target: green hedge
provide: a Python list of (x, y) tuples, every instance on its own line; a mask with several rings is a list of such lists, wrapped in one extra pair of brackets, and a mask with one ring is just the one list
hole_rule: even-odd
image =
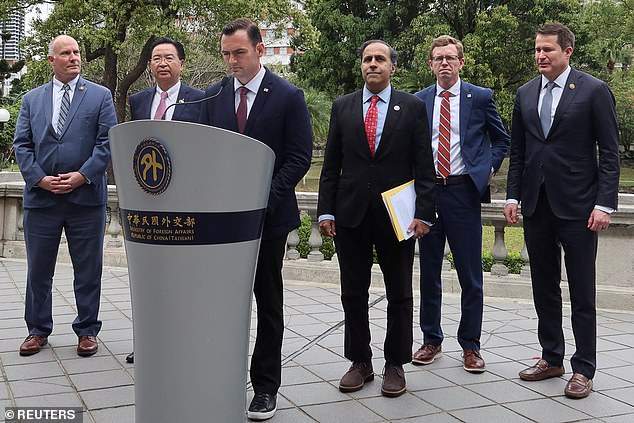
[[(310, 216), (304, 216), (301, 220), (301, 224), (297, 231), (300, 239), (298, 246), (298, 250), (301, 258), (307, 258), (310, 251), (310, 247), (308, 243), (311, 231), (311, 220)], [(509, 253), (504, 263), (508, 268), (510, 274), (519, 274), (521, 270), (523, 263), (520, 257), (519, 253)], [(320, 251), (326, 260), (330, 260), (335, 253), (334, 243), (332, 238), (322, 236), (322, 244)], [(482, 254), (483, 268), (483, 272), (490, 272), (493, 262), (493, 258), (490, 252), (486, 252)], [(450, 252), (448, 258), (453, 267), (453, 258)], [(377, 263), (376, 252), (374, 254), (374, 262)]]

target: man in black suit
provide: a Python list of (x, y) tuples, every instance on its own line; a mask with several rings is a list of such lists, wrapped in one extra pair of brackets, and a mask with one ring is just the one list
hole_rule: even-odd
[(310, 167), (312, 148), (312, 134), (308, 110), (301, 90), (271, 72), (259, 63), (265, 51), (259, 28), (248, 19), (237, 19), (224, 26), (221, 38), (221, 50), (226, 66), (233, 77), (223, 86), (221, 81), (208, 88), (206, 95), (216, 97), (203, 103), (200, 118), (201, 123), (242, 133), (264, 143), (274, 151), (276, 156), (254, 284), (254, 291), (257, 307), (257, 335), (250, 368), (250, 375), (255, 394), (247, 413), (248, 418), (255, 420), (264, 420), (272, 417), (276, 410), (276, 395), (281, 382), (281, 349), (284, 325), (283, 318), (283, 302), (282, 265), (288, 233), (299, 226), (300, 222), (295, 187)]
[(504, 212), (507, 222), (518, 223), (518, 202), (521, 202), (526, 244), (529, 252), (534, 302), (538, 318), (538, 336), (542, 349), (542, 358), (533, 366), (518, 373), (521, 379), (529, 381), (543, 380), (565, 374), (563, 364), (565, 345), (562, 327), (561, 268), (561, 246), (564, 250), (571, 304), (571, 318), (576, 350), (571, 359), (573, 375), (563, 391), (569, 398), (585, 398), (591, 393), (596, 366), (596, 260), (598, 232), (607, 228), (610, 222), (610, 215), (617, 207), (619, 172), (619, 144), (614, 98), (606, 83), (569, 66), (574, 46), (574, 34), (562, 24), (552, 22), (537, 30), (535, 45), (535, 59), (541, 75), (518, 89), (512, 119), (511, 152), (507, 188), (507, 202)]
[[(412, 269), (414, 253), (414, 239), (429, 233), (429, 225), (435, 220), (434, 205), (435, 173), (425, 104), (412, 95), (392, 89), (390, 80), (396, 68), (397, 52), (381, 40), (369, 40), (361, 48), (361, 71), (365, 84), (364, 89), (337, 99), (333, 104), (328, 138), (319, 188), (318, 209), (321, 230), (324, 235), (334, 237), (341, 273), (341, 297), (345, 315), (345, 357), (352, 361), (352, 366), (340, 381), (339, 388), (342, 392), (358, 391), (374, 377), (371, 359), (370, 334), (368, 315), (368, 294), (374, 247), (383, 273), (388, 302), (387, 316), (388, 322), (384, 348), (385, 366), (381, 390), (383, 395), (393, 398), (406, 392), (406, 383), (402, 365), (411, 361), (413, 304), (412, 289)], [(407, 231), (414, 236), (399, 243), (380, 193), (413, 180), (416, 192), (415, 217)]]
[[(149, 64), (151, 73), (155, 80), (156, 86), (141, 91), (129, 97), (131, 120), (148, 119), (160, 119), (193, 122), (197, 122), (200, 114), (200, 104), (178, 104), (201, 99), (204, 95), (203, 91), (190, 87), (179, 80), (185, 61), (185, 51), (183, 45), (179, 42), (170, 38), (162, 37), (154, 41), (151, 46), (151, 54)], [(175, 103), (177, 104), (165, 112), (166, 108)]]
[[(185, 102), (198, 100), (204, 97), (204, 92), (188, 86), (180, 81), (180, 77), (185, 60), (185, 52), (183, 44), (166, 36), (155, 40), (151, 46), (151, 54), (149, 64), (151, 73), (155, 80), (156, 86), (141, 91), (129, 97), (131, 120), (150, 119), (158, 119), (193, 122), (197, 122), (200, 114), (200, 103), (192, 104), (185, 104)], [(129, 364), (134, 362), (134, 351), (126, 356), (126, 360)], [(175, 102), (176, 105), (166, 109)]]

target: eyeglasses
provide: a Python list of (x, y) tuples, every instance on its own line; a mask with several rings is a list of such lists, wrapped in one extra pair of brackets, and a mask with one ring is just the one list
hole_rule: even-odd
[(168, 64), (170, 64), (178, 60), (179, 60), (179, 58), (173, 55), (169, 55), (165, 56), (155, 56), (150, 59), (150, 62), (157, 65), (164, 61)]
[(435, 63), (440, 64), (445, 60), (449, 63), (458, 61), (461, 59), (457, 56), (451, 55), (449, 56), (436, 56), (432, 57), (432, 61)]

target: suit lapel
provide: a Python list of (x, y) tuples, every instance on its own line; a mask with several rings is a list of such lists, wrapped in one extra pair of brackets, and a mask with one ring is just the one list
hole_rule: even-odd
[(436, 92), (435, 84), (426, 88), (420, 93), (420, 97), (424, 103), (426, 107), (427, 116), (428, 120), (428, 125), (431, 130), (433, 123), (434, 104)]
[(53, 90), (54, 88), (52, 80), (50, 83), (45, 86), (44, 90), (44, 94), (41, 100), (44, 103), (45, 117), (48, 127), (51, 132), (57, 136), (57, 134), (54, 128), (52, 123), (53, 101)]
[(87, 89), (86, 81), (80, 77), (77, 82), (73, 96), (69, 112), (65, 122), (64, 127), (59, 135), (60, 139), (64, 135), (80, 105), (86, 93)]
[[(189, 87), (181, 82), (181, 86), (179, 92), (176, 99), (176, 103), (183, 101), (188, 101)], [(177, 121), (181, 120), (182, 115), (184, 110), (187, 106), (173, 106), (174, 111), (171, 119)]]
[(138, 103), (142, 109), (139, 113), (139, 116), (144, 116), (145, 119), (152, 119), (151, 110), (153, 99), (156, 92), (156, 87), (151, 87), (153, 88), (147, 89), (141, 93), (142, 97), (141, 97)]
[(571, 102), (582, 85), (583, 81), (582, 75), (578, 73), (572, 68), (564, 87), (562, 95), (556, 110), (555, 114), (549, 133), (553, 133), (561, 120), (564, 113), (568, 108)]
[(464, 145), (466, 134), (467, 125), (469, 120), (472, 107), (473, 100), (472, 96), (473, 96), (471, 87), (469, 84), (462, 82), (460, 93), (460, 105), (459, 124), (460, 144)]
[[(250, 133), (255, 121), (259, 115), (261, 110), (266, 103), (269, 97), (275, 90), (273, 78), (271, 76), (270, 71), (266, 68), (265, 74), (254, 102), (249, 113), (245, 127), (244, 134), (249, 134)], [(237, 117), (236, 119), (236, 128), (237, 126)]]
[(376, 151), (375, 156), (379, 154), (387, 148), (389, 147), (389, 142), (390, 136), (394, 133), (394, 129), (402, 113), (401, 110), (401, 105), (402, 99), (399, 92), (392, 88), (391, 91), (390, 101), (387, 108), (386, 116), (379, 145)]
[(527, 87), (527, 98), (524, 100), (525, 104), (521, 107), (528, 111), (528, 118), (529, 126), (539, 129), (536, 130), (543, 136), (539, 115), (538, 108), (539, 99), (541, 88), (541, 75), (531, 81)]

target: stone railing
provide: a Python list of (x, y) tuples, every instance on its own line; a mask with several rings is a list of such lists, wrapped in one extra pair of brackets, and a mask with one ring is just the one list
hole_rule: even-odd
[[(612, 216), (612, 222), (608, 230), (601, 232), (599, 239), (599, 248), (597, 260), (597, 295), (599, 307), (634, 310), (634, 195), (621, 195), (619, 211)], [(494, 243), (492, 248), (493, 264), (491, 272), (485, 272), (485, 294), (492, 296), (531, 299), (531, 293), (527, 251), (524, 247), (520, 255), (524, 262), (521, 275), (510, 275), (504, 263), (507, 256), (505, 237), (506, 224), (502, 212), (504, 201), (494, 199), (491, 204), (483, 205), (482, 214), (483, 224), (494, 228)], [(285, 279), (321, 283), (339, 283), (338, 265), (336, 259), (326, 261), (321, 251), (322, 239), (318, 229), (316, 212), (317, 193), (296, 193), (301, 213), (311, 217), (310, 251), (306, 259), (301, 259), (297, 247), (300, 241), (296, 230), (288, 236), (287, 259), (284, 268)], [(26, 258), (26, 251), (24, 243), (22, 198), (23, 182), (0, 182), (0, 213), (1, 245), (0, 256), (10, 258)], [(127, 267), (116, 188), (109, 185), (107, 225), (104, 247), (104, 265)], [(459, 281), (448, 260), (444, 260), (443, 275), (443, 290), (450, 292), (460, 292)], [(372, 283), (381, 286), (382, 280), (379, 268), (374, 266)], [(63, 262), (70, 262), (67, 249), (63, 244), (58, 259)], [(418, 259), (415, 259), (414, 280), (418, 279)], [(567, 289), (563, 289), (563, 295), (567, 296)], [(444, 253), (450, 253), (447, 246)]]

